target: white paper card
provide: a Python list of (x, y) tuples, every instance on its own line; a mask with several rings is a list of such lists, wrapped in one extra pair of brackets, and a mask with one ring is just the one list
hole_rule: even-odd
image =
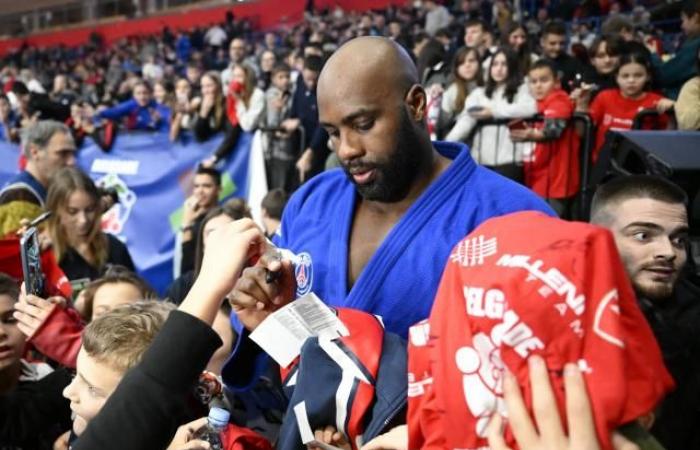
[(282, 367), (287, 367), (298, 356), (305, 341), (310, 337), (317, 336), (331, 339), (349, 334), (347, 329), (332, 310), (327, 306), (312, 292), (297, 299), (269, 316), (251, 333), (250, 338), (255, 342)]

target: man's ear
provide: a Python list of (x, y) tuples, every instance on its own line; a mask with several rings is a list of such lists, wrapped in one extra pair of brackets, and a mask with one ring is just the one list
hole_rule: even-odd
[(405, 97), (405, 101), (409, 108), (411, 114), (411, 118), (416, 121), (419, 122), (425, 119), (427, 107), (427, 95), (423, 87), (418, 84), (414, 84), (409, 90)]
[(36, 145), (32, 144), (28, 144), (28, 150), (27, 154), (29, 160), (36, 161), (40, 150)]

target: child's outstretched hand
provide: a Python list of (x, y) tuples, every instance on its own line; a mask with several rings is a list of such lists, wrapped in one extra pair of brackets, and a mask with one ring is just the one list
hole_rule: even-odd
[(675, 105), (674, 101), (667, 98), (664, 98), (659, 100), (656, 104), (656, 109), (659, 113), (663, 113), (671, 109)]

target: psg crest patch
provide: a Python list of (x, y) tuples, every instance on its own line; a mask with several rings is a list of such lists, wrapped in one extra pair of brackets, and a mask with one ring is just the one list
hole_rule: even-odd
[(313, 281), (313, 269), (312, 260), (310, 254), (306, 252), (297, 254), (297, 260), (295, 266), (295, 275), (297, 287), (296, 292), (297, 297), (303, 296), (310, 292)]

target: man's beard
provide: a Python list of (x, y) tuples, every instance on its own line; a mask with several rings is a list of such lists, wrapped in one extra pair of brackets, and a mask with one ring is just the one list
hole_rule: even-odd
[[(413, 130), (411, 122), (406, 111), (402, 107), (401, 112), (401, 123), (398, 133), (396, 146), (391, 154), (382, 161), (378, 162), (364, 162), (360, 160), (341, 164), (347, 176), (354, 184), (361, 197), (366, 200), (387, 203), (393, 203), (403, 200), (407, 195), (412, 185), (418, 177), (420, 173), (428, 167), (429, 161), (427, 157), (421, 153), (416, 142), (418, 138)], [(365, 170), (375, 170), (374, 180), (365, 184), (357, 184), (349, 170), (359, 168)]]
[(662, 301), (667, 299), (672, 296), (676, 280), (671, 283), (655, 283), (651, 286), (647, 285), (643, 285), (633, 280), (633, 287), (637, 296), (645, 298), (654, 301)]

